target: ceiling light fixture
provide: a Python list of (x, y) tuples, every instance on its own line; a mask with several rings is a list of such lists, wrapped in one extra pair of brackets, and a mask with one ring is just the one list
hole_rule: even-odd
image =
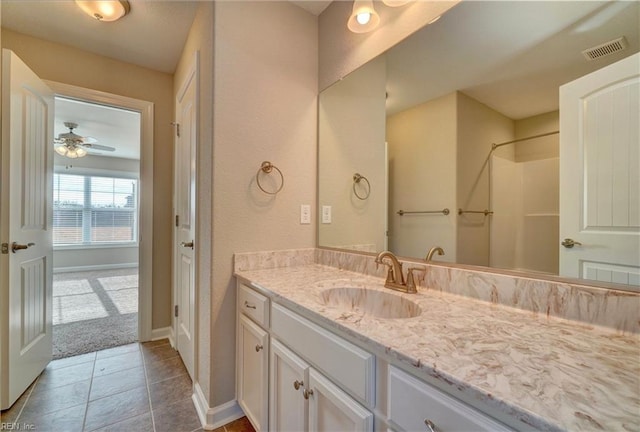
[(408, 0), (382, 0), (385, 5), (391, 7), (397, 7), (402, 6), (408, 3), (410, 1)]
[(354, 3), (352, 13), (348, 21), (348, 26), (349, 30), (355, 33), (365, 33), (371, 31), (379, 24), (380, 20), (379, 16), (374, 8), (372, 0), (354, 0)]
[(87, 151), (83, 148), (72, 144), (63, 144), (55, 147), (55, 152), (62, 156), (73, 159), (77, 158), (81, 158), (87, 155)]
[(98, 21), (109, 22), (116, 21), (129, 13), (130, 9), (129, 1), (123, 0), (99, 0), (95, 1), (75, 0), (76, 4), (87, 14)]

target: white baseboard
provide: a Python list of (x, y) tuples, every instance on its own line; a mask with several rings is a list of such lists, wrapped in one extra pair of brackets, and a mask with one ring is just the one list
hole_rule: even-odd
[(194, 386), (194, 394), (191, 396), (201, 423), (204, 430), (213, 430), (240, 418), (245, 415), (235, 399), (222, 405), (210, 408), (206, 399), (197, 381)]
[(138, 263), (123, 263), (119, 264), (110, 264), (96, 265), (84, 266), (62, 267), (58, 267), (53, 269), (53, 273), (81, 272), (84, 271), (93, 271), (110, 270), (130, 268), (134, 268), (138, 267)]
[(175, 347), (173, 327), (169, 326), (165, 327), (156, 329), (152, 329), (151, 334), (151, 340), (153, 341), (168, 338), (172, 347)]

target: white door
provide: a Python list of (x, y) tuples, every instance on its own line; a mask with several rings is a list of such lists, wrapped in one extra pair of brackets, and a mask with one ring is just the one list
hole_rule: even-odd
[(268, 366), (269, 362), (268, 351), (268, 333), (244, 315), (240, 315), (239, 320), (237, 347), (238, 384), (237, 393), (238, 403), (257, 432), (268, 430)]
[(1, 409), (9, 408), (43, 370), (52, 357), (52, 201), (53, 121), (53, 93), (12, 51), (3, 50), (2, 138), (0, 208), (0, 218), (2, 250), (0, 256), (0, 285), (3, 353), (1, 381)]
[(325, 377), (311, 367), (309, 373), (308, 393), (309, 407), (309, 432), (360, 432), (373, 431), (373, 414), (367, 410)]
[(175, 321), (176, 347), (192, 379), (194, 378), (195, 280), (195, 229), (196, 207), (195, 193), (196, 181), (197, 102), (197, 60), (182, 86), (176, 101), (176, 131), (174, 171), (175, 175), (175, 195), (174, 270)]
[[(636, 54), (560, 87), (560, 241), (565, 243), (560, 249), (560, 275), (640, 286), (640, 141), (638, 120), (640, 116), (640, 54)], [(570, 248), (572, 240), (579, 243)]]
[(287, 432), (302, 432), (307, 430), (308, 414), (308, 406), (303, 396), (307, 379), (309, 365), (276, 340), (272, 339), (270, 351), (270, 369), (269, 430)]

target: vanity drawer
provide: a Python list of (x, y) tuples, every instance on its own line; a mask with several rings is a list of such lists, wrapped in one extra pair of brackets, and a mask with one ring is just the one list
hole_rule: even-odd
[(375, 368), (375, 356), (367, 352), (280, 305), (274, 303), (271, 312), (271, 325), (272, 333), (299, 355), (305, 358), (322, 371), (332, 380), (361, 400), (366, 405), (370, 407), (375, 406), (374, 380)]
[(244, 284), (239, 284), (238, 297), (238, 311), (253, 319), (257, 323), (266, 328), (269, 326), (269, 301), (267, 297), (257, 292)]
[(395, 367), (390, 366), (389, 371), (388, 408), (389, 419), (394, 425), (396, 430), (413, 431), (430, 431), (427, 421), (432, 423), (433, 430), (444, 432), (453, 431), (481, 431), (506, 432), (511, 430), (501, 423), (481, 413), (474, 408), (450, 396), (428, 384)]

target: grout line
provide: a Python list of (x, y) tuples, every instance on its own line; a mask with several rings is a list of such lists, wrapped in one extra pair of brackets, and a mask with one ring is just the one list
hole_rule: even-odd
[(147, 367), (144, 352), (140, 343), (139, 347), (142, 357), (142, 362), (144, 371), (145, 379), (145, 384), (146, 386), (149, 405), (149, 411), (151, 419), (152, 427), (152, 431), (156, 432), (155, 417), (151, 400), (149, 381), (147, 373)]
[(26, 407), (28, 402), (29, 402), (34, 390), (39, 383), (42, 372), (36, 379), (28, 394), (24, 403), (20, 409), (17, 416), (13, 423), (18, 423), (21, 419), (21, 417), (25, 408)]
[(91, 392), (93, 384), (95, 368), (96, 366), (97, 356), (97, 352), (94, 358), (93, 363), (93, 367), (91, 373), (90, 384), (89, 389), (87, 395), (87, 399), (85, 404), (85, 408), (83, 418), (82, 427), (82, 431), (84, 431), (87, 418), (88, 408), (88, 404), (89, 406)]

